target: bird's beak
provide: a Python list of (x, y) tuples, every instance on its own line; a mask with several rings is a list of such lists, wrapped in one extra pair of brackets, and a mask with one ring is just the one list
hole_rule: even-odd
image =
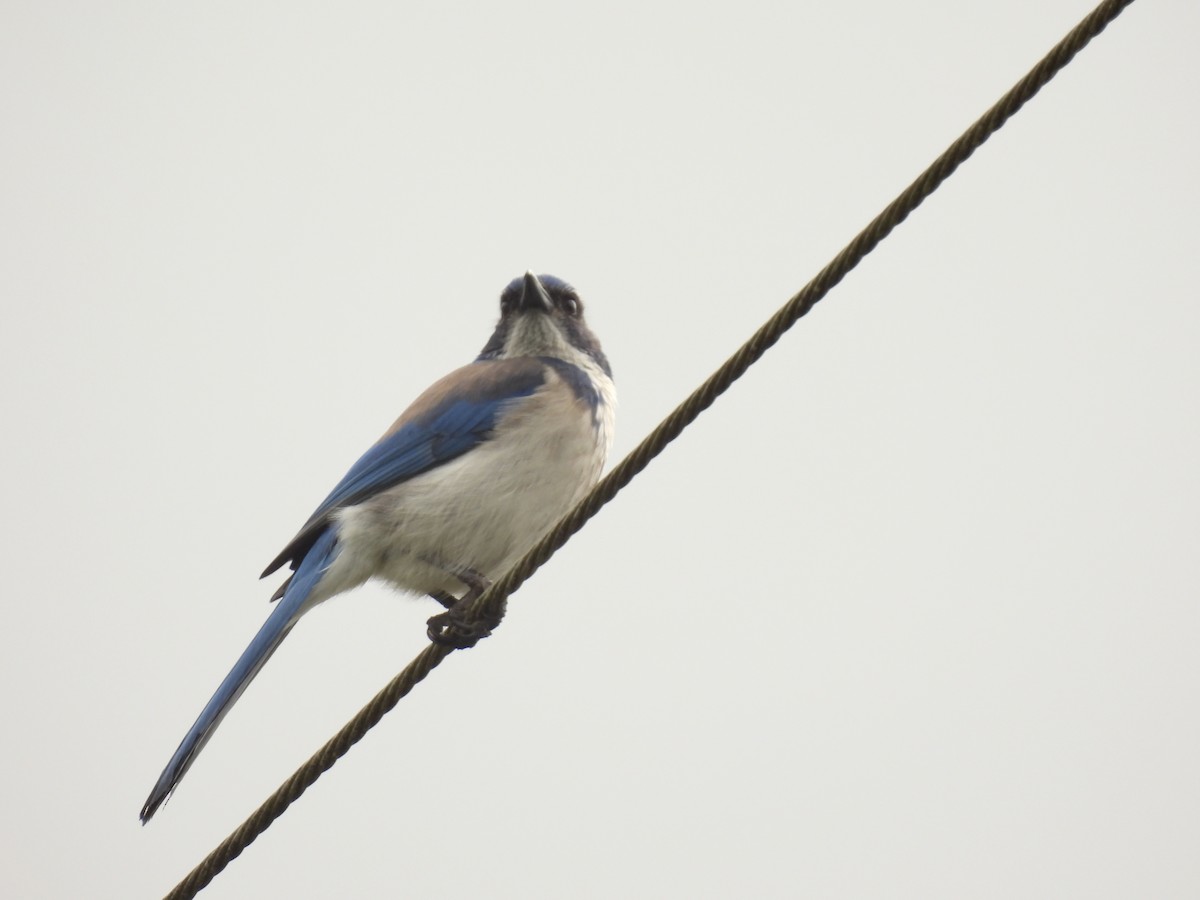
[(545, 288), (537, 277), (531, 272), (527, 272), (524, 278), (523, 290), (517, 307), (521, 311), (537, 310), (547, 313), (551, 312), (553, 308), (552, 302)]

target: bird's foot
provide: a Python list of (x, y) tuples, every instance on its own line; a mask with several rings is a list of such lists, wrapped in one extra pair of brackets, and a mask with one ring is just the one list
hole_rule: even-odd
[(447, 611), (427, 619), (427, 635), (432, 642), (455, 649), (468, 649), (490, 635), (500, 623), (506, 611), (507, 601), (502, 601), (496, 614), (482, 613), (478, 618), (469, 618), (469, 611), (473, 602), (491, 586), (491, 581), (479, 571), (466, 567), (456, 567), (446, 569), (469, 588), (461, 599), (455, 599), (451, 593), (439, 591), (431, 593), (432, 597), (446, 607)]
[(501, 602), (499, 611), (493, 614), (484, 612), (477, 618), (470, 618), (469, 613), (472, 601), (480, 594), (470, 591), (463, 598), (444, 612), (427, 619), (427, 635), (432, 642), (455, 649), (467, 649), (472, 647), (484, 638), (488, 637), (501, 622), (506, 612), (507, 600)]

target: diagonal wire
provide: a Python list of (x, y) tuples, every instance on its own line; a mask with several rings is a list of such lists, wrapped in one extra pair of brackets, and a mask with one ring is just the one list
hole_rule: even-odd
[[(1076, 26), (1012, 88), (948, 148), (825, 267), (651, 433), (533, 548), (467, 610), (467, 621), (502, 614), (504, 601), (659, 454), (872, 250), (1015, 113), (1073, 59), (1075, 55), (1134, 0), (1105, 0)], [(400, 673), (166, 896), (170, 900), (194, 897), (273, 822), (453, 650), (446, 646), (431, 643)]]

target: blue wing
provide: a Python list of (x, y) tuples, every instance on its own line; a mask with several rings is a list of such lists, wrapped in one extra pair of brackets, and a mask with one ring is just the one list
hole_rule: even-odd
[[(532, 358), (479, 361), (455, 371), (430, 387), (397, 421), (385, 435), (355, 463), (293, 539), (262, 573), (265, 578), (290, 561), (295, 569), (329, 525), (336, 510), (357, 504), (376, 494), (460, 456), (488, 438), (503, 410), (513, 402), (532, 394), (545, 380), (545, 364)], [(284, 585), (273, 599), (283, 595)]]

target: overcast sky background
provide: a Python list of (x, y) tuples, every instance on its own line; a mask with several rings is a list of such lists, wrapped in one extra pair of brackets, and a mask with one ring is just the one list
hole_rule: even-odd
[[(0, 893), (14, 898), (161, 896), (422, 648), (433, 605), (369, 586), (307, 616), (236, 707), (167, 806), (143, 829), (136, 813), (168, 756), (267, 613), (275, 582), (255, 578), (358, 455), (430, 381), (472, 358), (491, 332), (500, 288), (528, 267), (574, 281), (614, 367), (620, 393), (616, 457), (623, 455), (1091, 8), (1089, 0), (658, 4), (8, 3), (0, 5), (0, 250), (5, 596), (0, 665), (5, 748), (0, 774)], [(504, 628), (472, 652), (455, 654), (209, 887), (204, 898), (469, 897), (1194, 898), (1200, 891), (1200, 256), (1199, 5), (1185, 0), (1136, 3), (512, 600)]]

